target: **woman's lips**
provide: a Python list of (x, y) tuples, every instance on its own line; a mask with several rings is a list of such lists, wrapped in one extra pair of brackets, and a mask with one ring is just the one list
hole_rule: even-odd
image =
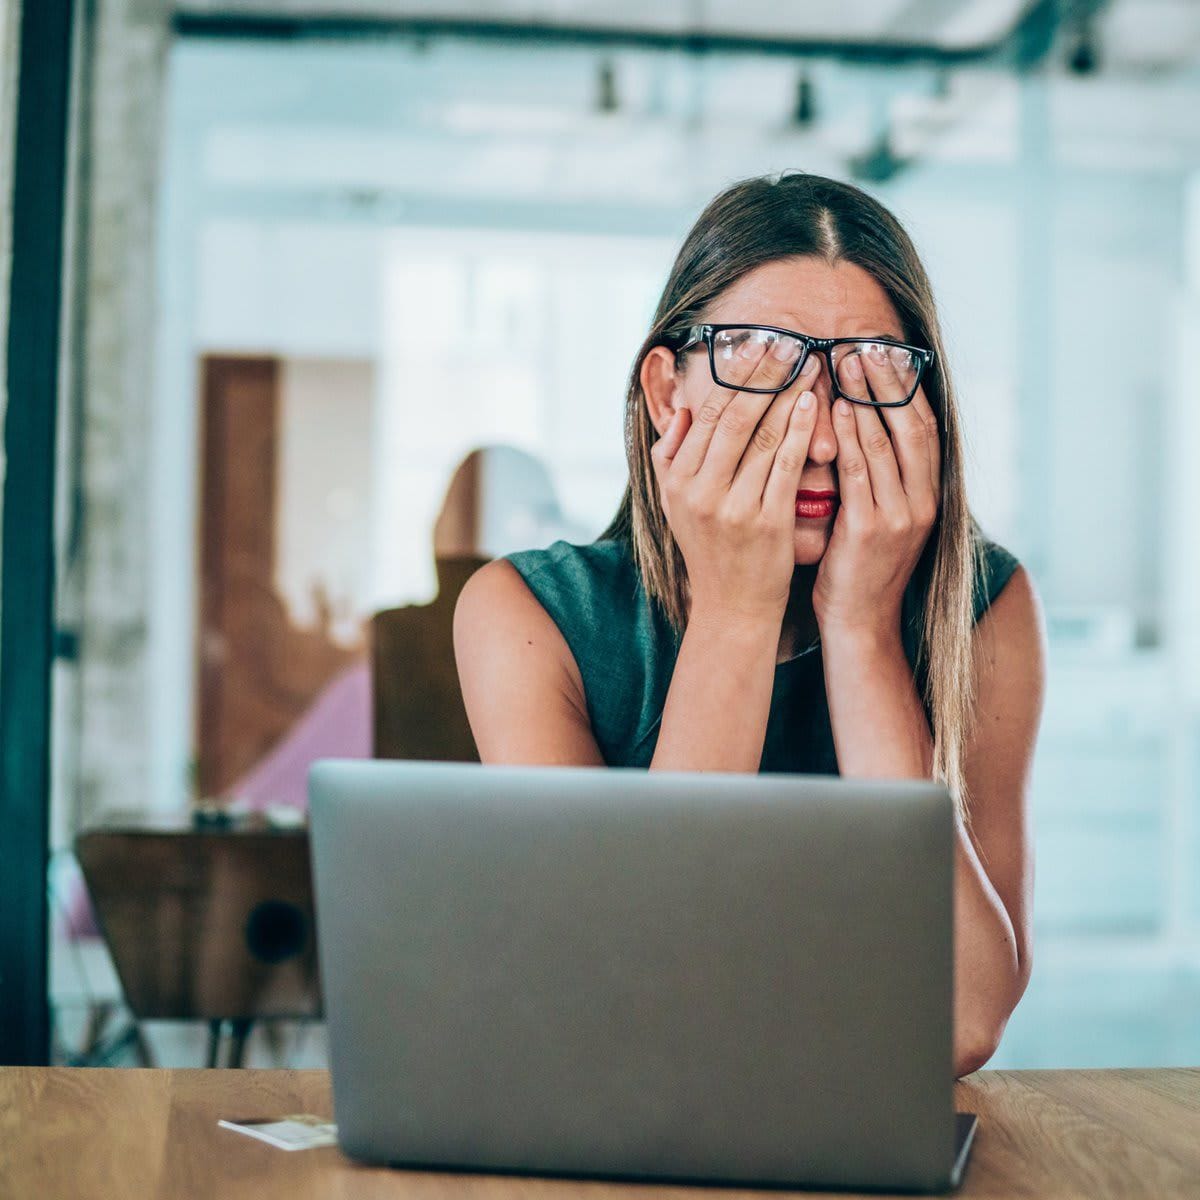
[(795, 512), (796, 518), (813, 519), (819, 519), (826, 518), (832, 515), (835, 509), (837, 501), (837, 494), (832, 491), (821, 491), (799, 490), (796, 497)]

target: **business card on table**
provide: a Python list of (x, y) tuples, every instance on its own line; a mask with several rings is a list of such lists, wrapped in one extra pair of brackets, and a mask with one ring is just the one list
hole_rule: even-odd
[(283, 1117), (247, 1119), (232, 1121), (223, 1119), (218, 1122), (220, 1126), (248, 1135), (284, 1150), (302, 1150), (337, 1144), (336, 1124), (323, 1118), (308, 1114), (292, 1114)]

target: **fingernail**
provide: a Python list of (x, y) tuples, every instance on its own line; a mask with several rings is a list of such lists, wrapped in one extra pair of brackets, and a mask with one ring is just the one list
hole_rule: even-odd
[(845, 369), (850, 378), (857, 380), (861, 380), (863, 376), (862, 366), (857, 355), (849, 357), (845, 363)]
[(850, 405), (845, 399), (839, 399), (837, 406), (839, 414), (843, 416), (849, 415), (851, 410)]
[(807, 410), (812, 407), (814, 400), (814, 394), (810, 391), (803, 391), (800, 396), (798, 402), (801, 409)]

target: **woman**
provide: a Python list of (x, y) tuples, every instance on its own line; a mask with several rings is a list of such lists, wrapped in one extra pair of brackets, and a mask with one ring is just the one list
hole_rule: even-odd
[(947, 783), (956, 803), (955, 1071), (965, 1075), (989, 1060), (1030, 975), (1033, 862), (1027, 789), (1044, 687), (1044, 636), (1040, 604), (1024, 567), (981, 532), (967, 506), (958, 411), (929, 281), (908, 236), (887, 209), (858, 188), (818, 176), (790, 173), (736, 183), (706, 206), (677, 256), (627, 388), (626, 433), (630, 480), (617, 516), (598, 542), (507, 555), (478, 571), (459, 597), (454, 641), (466, 708), (482, 762), (645, 766), (652, 769), (839, 773), (848, 777), (934, 778)]

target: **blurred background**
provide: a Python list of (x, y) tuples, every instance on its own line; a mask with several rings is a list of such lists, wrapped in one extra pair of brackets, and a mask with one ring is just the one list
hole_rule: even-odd
[[(611, 518), (624, 484), (622, 389), (679, 241), (710, 196), (737, 178), (795, 167), (854, 181), (879, 196), (912, 232), (934, 283), (966, 422), (970, 497), (984, 529), (1030, 569), (1047, 608), (1050, 680), (1033, 786), (1037, 868), (1034, 976), (991, 1065), (1011, 1067), (1178, 1065), (1200, 1063), (1200, 294), (1200, 4), (1192, 0), (668, 0), (650, 5), (619, 0), (84, 0), (76, 6), (69, 147), (61, 403), (58, 411), (50, 904), (52, 1044), (57, 1061), (198, 1065), (223, 1036), (249, 1065), (322, 1065), (325, 1053), (302, 895), (261, 893), (212, 849), (244, 832), (283, 845), (303, 831), (303, 767), (321, 753), (430, 757), (418, 710), (447, 680), (410, 650), (465, 576), (459, 565), (527, 546), (594, 539)], [(9, 194), (18, 5), (0, 7), (0, 199)], [(223, 1000), (203, 981), (259, 971), (250, 999)], [(250, 950), (221, 951), (217, 928), (245, 932)]]

